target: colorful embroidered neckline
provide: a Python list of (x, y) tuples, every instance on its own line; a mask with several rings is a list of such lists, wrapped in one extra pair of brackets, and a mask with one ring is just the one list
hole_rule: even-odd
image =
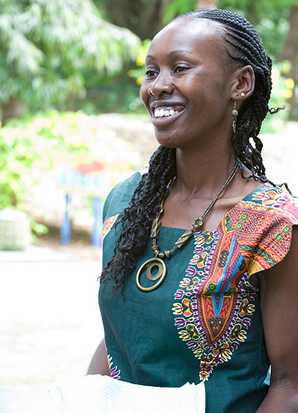
[(237, 204), (225, 215), (223, 220), (216, 230), (212, 232), (201, 231), (195, 234), (193, 255), (186, 269), (185, 275), (176, 291), (172, 310), (179, 338), (184, 341), (193, 354), (200, 362), (199, 375), (201, 380), (207, 380), (217, 366), (230, 360), (234, 352), (247, 338), (248, 330), (252, 322), (252, 317), (255, 311), (255, 302), (258, 291), (249, 283), (249, 278), (257, 272), (268, 269), (282, 260), (288, 251), (291, 239), (291, 228), (293, 224), (298, 224), (298, 210), (288, 192), (272, 187), (266, 188), (262, 186), (253, 191)]

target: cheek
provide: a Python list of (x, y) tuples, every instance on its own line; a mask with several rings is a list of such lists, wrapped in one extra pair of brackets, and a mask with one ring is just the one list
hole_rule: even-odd
[(139, 97), (143, 104), (146, 106), (146, 102), (148, 101), (148, 88), (143, 82), (141, 86), (140, 85), (139, 93)]
[(211, 122), (217, 118), (218, 116), (221, 117), (223, 112), (227, 112), (226, 111), (229, 106), (229, 103), (222, 88), (218, 88), (214, 85), (209, 85), (205, 88), (199, 88), (201, 89), (193, 92), (193, 104), (191, 107), (191, 111), (197, 116), (194, 116), (194, 122), (201, 122), (203, 119)]
[[(221, 101), (224, 103), (226, 99), (226, 94), (227, 82), (220, 73), (213, 71), (208, 71), (202, 69), (194, 74), (194, 75), (188, 78), (184, 85), (184, 89), (187, 95), (192, 97), (191, 100), (199, 106), (194, 109), (202, 109), (202, 104), (211, 105), (216, 104)], [(210, 107), (206, 107), (206, 109), (210, 110)]]

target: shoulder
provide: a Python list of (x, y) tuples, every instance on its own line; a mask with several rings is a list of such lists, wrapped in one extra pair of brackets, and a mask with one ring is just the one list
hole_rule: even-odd
[(244, 198), (232, 211), (229, 217), (231, 221), (230, 223), (234, 229), (242, 254), (246, 261), (249, 274), (252, 275), (258, 272), (271, 268), (283, 260), (288, 253), (291, 245), (292, 239), (293, 227), (298, 225), (298, 207), (297, 200), (283, 187), (266, 184)]
[(104, 239), (116, 222), (119, 215), (129, 204), (134, 192), (140, 183), (143, 176), (146, 171), (138, 171), (131, 175), (130, 177), (119, 183), (111, 190), (106, 199), (104, 204), (103, 211), (103, 224), (101, 232), (102, 238)]
[(259, 187), (254, 191), (243, 199), (239, 204), (239, 211), (246, 211), (247, 215), (251, 222), (257, 218), (258, 224), (262, 223), (261, 227), (266, 227), (274, 222), (281, 220), (290, 222), (289, 224), (298, 225), (298, 206), (297, 201), (288, 191), (284, 186), (274, 186), (270, 184), (265, 184)]
[(128, 205), (134, 192), (141, 180), (143, 173), (139, 171), (137, 171), (128, 178), (123, 181), (119, 183), (111, 190), (106, 199), (104, 204), (103, 213), (103, 221), (122, 212)]

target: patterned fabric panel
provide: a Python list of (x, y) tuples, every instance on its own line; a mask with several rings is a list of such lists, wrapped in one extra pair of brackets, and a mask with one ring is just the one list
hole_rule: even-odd
[(115, 366), (111, 355), (109, 354), (107, 354), (108, 361), (108, 365), (110, 374), (110, 377), (115, 379), (120, 380), (121, 378), (121, 372), (117, 365)]
[(108, 233), (116, 221), (119, 215), (120, 214), (116, 214), (116, 215), (110, 217), (105, 220), (103, 224), (102, 231), (102, 238), (104, 238)]
[(227, 227), (222, 226), (222, 229), (211, 233), (197, 233), (195, 237), (195, 246), (194, 255), (187, 268), (185, 277), (180, 283), (179, 287), (175, 294), (175, 302), (173, 306), (173, 312), (175, 316), (175, 323), (179, 336), (200, 362), (200, 370), (199, 375), (201, 380), (207, 380), (218, 365), (227, 361), (231, 358), (232, 354), (247, 337), (247, 331), (251, 323), (251, 316), (255, 310), (254, 302), (257, 292), (248, 282), (248, 275), (234, 231), (230, 231)]
[(249, 275), (252, 275), (260, 271), (268, 269), (272, 267), (282, 260), (287, 254), (291, 245), (292, 225), (298, 225), (298, 208), (293, 199), (287, 191), (280, 191), (269, 189), (268, 190), (254, 193), (247, 199), (232, 209), (229, 215), (231, 219), (231, 224), (236, 230), (237, 238), (244, 258), (245, 258)]
[(261, 190), (257, 190), (240, 202), (227, 213), (217, 230), (212, 232), (204, 231), (195, 234), (195, 247), (184, 277), (175, 293), (175, 301), (172, 309), (176, 326), (180, 339), (184, 341), (193, 354), (200, 362), (200, 368), (199, 375), (201, 380), (207, 380), (218, 365), (230, 360), (234, 352), (246, 339), (255, 309), (257, 291), (249, 281), (250, 276), (255, 273), (269, 268), (282, 260), (290, 248), (292, 225), (298, 224), (298, 209), (288, 192), (269, 188)]

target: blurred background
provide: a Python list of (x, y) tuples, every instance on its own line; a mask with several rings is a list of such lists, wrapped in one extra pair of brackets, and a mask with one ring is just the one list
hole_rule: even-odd
[(255, 24), (273, 61), (273, 87), (271, 107), (284, 106), (284, 110), (267, 118), (263, 126), (264, 158), (268, 177), (277, 183), (287, 182), (293, 193), (298, 194), (296, 158), (298, 145), (298, 0), (292, 0), (58, 0), (0, 0), (0, 283), (0, 384), (43, 383), (65, 375), (84, 374), (92, 354), (103, 334), (97, 303), (98, 277), (100, 273), (101, 212), (104, 199), (113, 185), (139, 169), (143, 169), (156, 145), (152, 129), (138, 96), (138, 89), (142, 80), (145, 55), (153, 35), (176, 15), (203, 7), (233, 8), (243, 14)]

